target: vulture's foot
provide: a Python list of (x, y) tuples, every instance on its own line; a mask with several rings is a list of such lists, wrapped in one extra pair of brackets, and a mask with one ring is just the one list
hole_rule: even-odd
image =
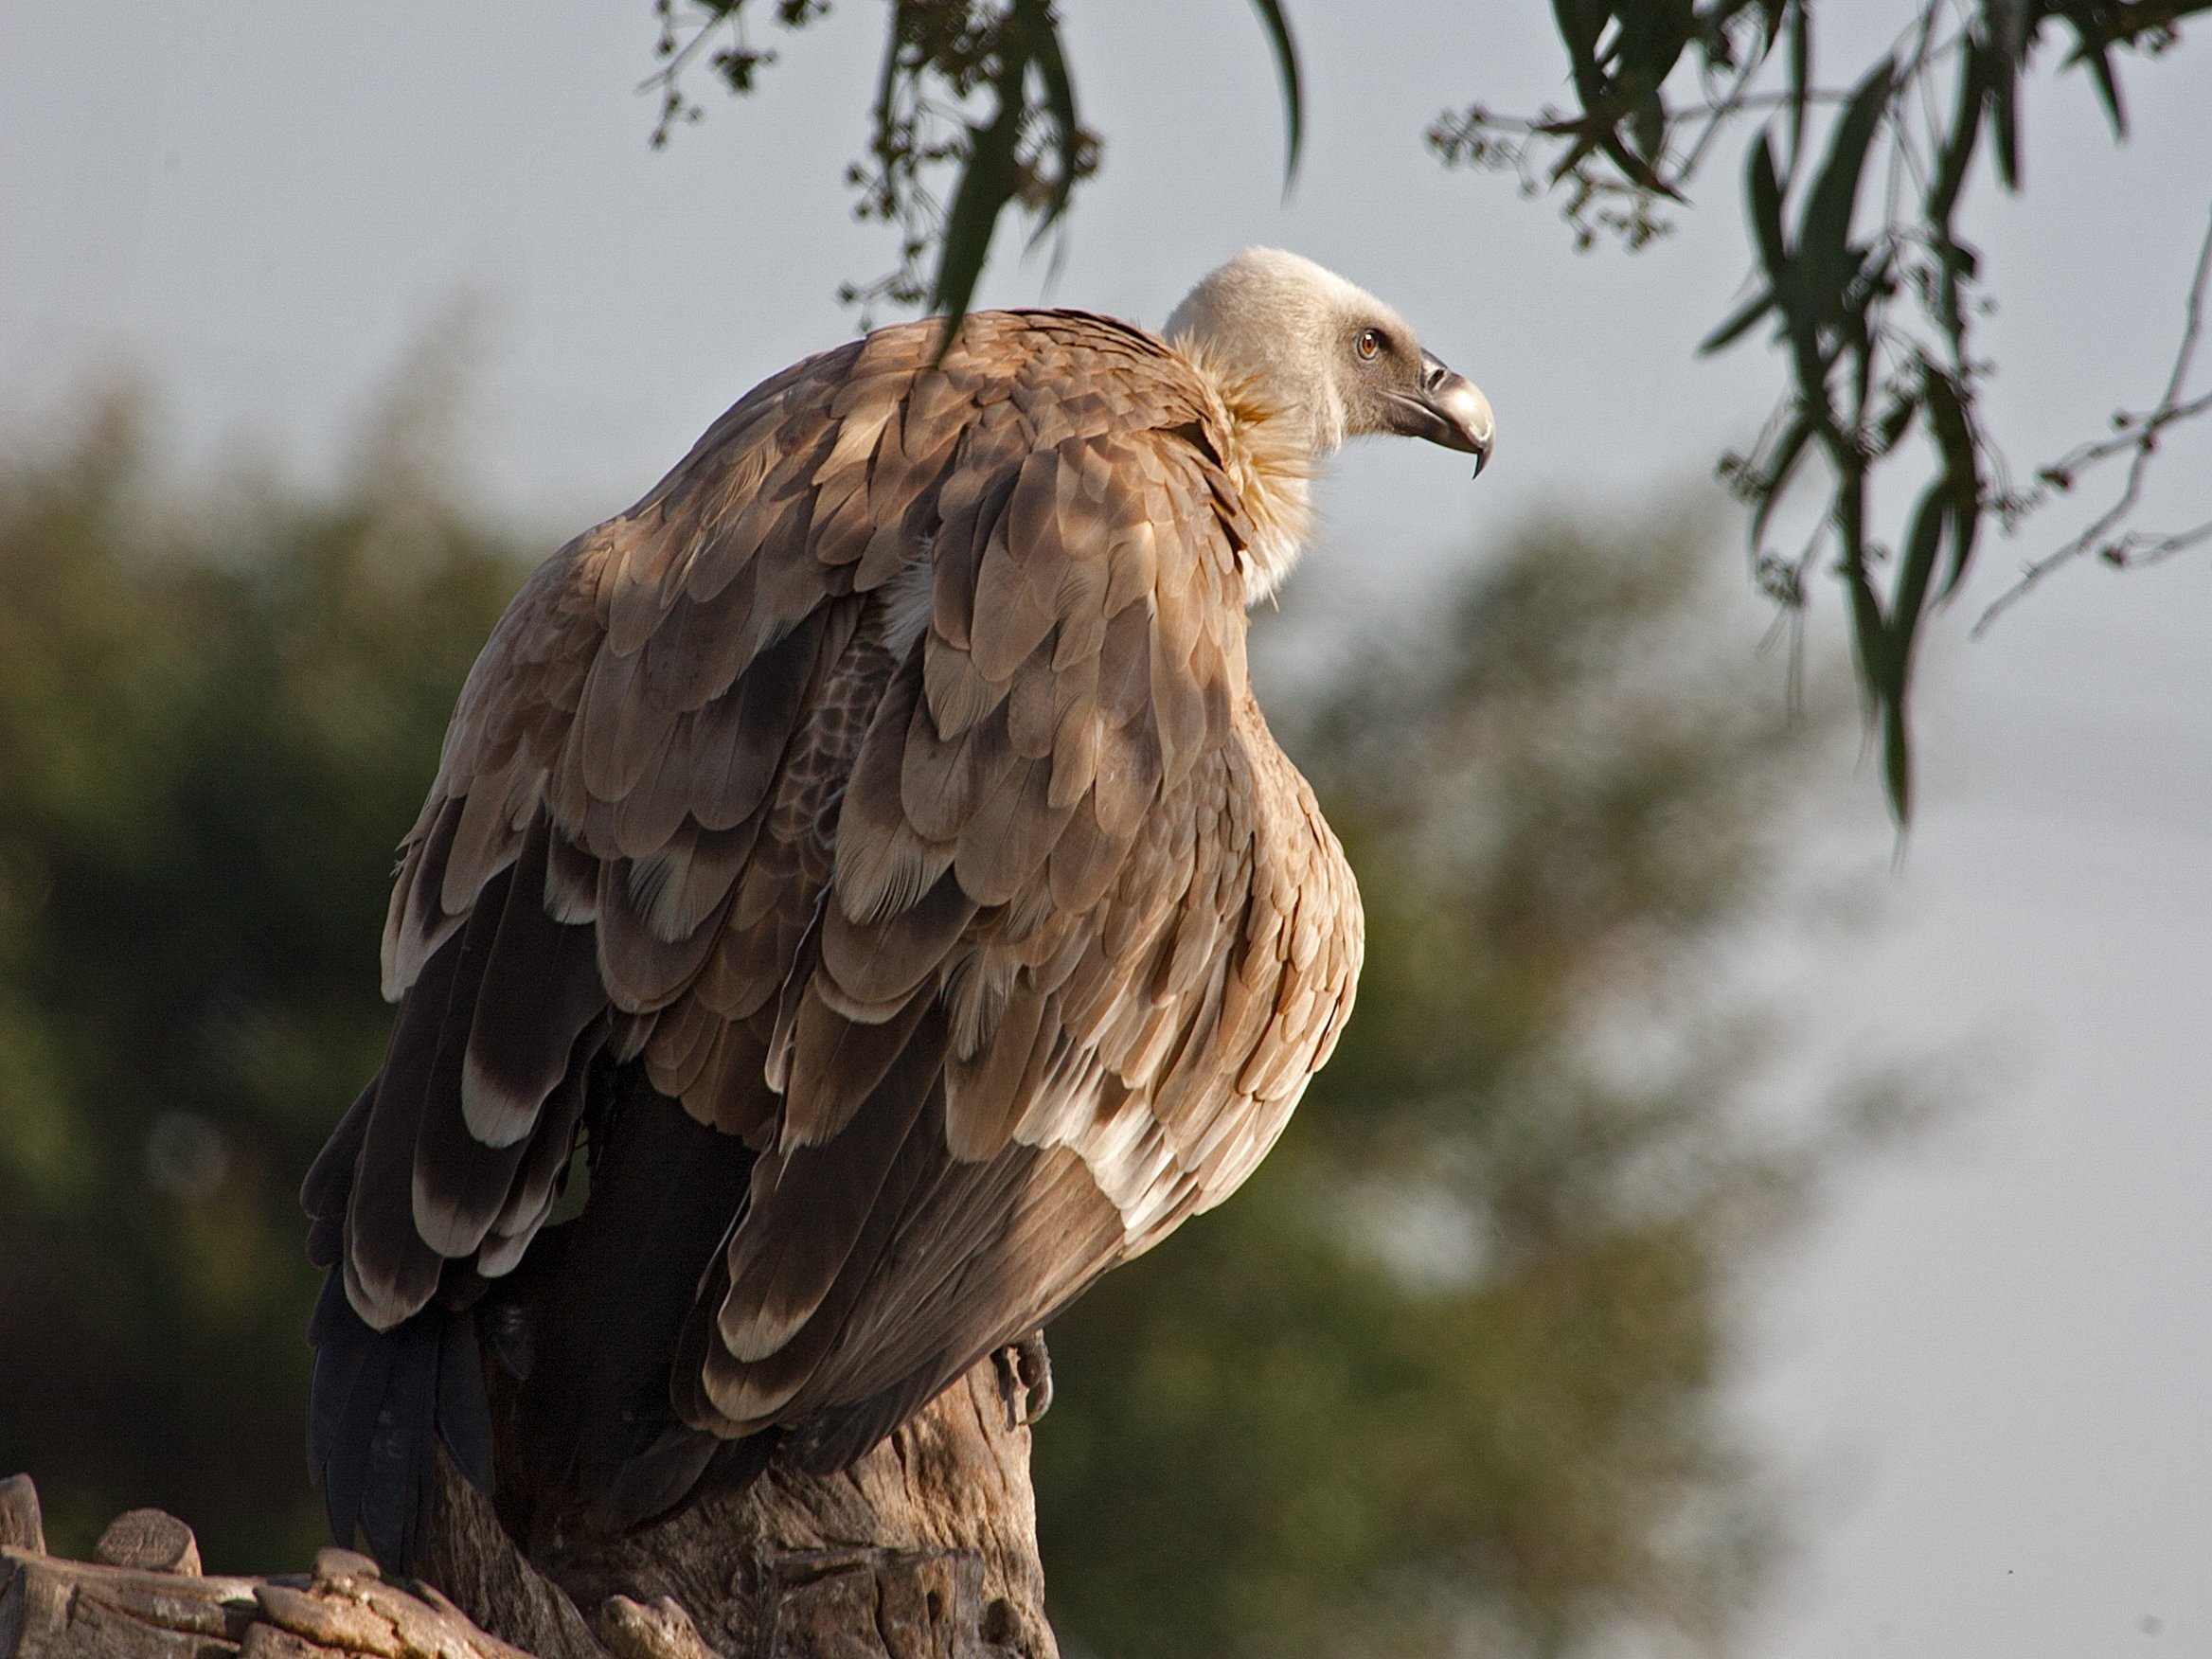
[(996, 1353), (1002, 1389), (1012, 1424), (1025, 1427), (1037, 1423), (1050, 1407), (1054, 1392), (1050, 1359), (1041, 1328)]

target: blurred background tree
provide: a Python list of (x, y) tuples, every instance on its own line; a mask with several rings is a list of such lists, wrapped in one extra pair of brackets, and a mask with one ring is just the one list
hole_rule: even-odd
[[(1239, 1199), (1100, 1287), (1053, 1331), (1062, 1388), (1038, 1440), (1037, 1477), (1054, 1604), (1070, 1644), (1106, 1656), (1312, 1652), (1580, 1651), (1626, 1626), (1719, 1642), (1773, 1555), (1784, 1509), (1731, 1404), (1740, 1286), (1858, 1117), (1761, 1111), (1757, 1079), (1773, 1031), (1725, 969), (1767, 914), (1831, 716), (1785, 719), (1769, 670), (1739, 648), (1715, 537), (1688, 520), (1624, 541), (1541, 526), (1490, 558), (1430, 636), (1375, 644), (1316, 685), (1311, 654), (1283, 650), (1273, 701), (1360, 869), (1371, 933), (1358, 1017), (1283, 1144)], [(385, 1039), (375, 961), (394, 845), (417, 810), (459, 680), (526, 564), (521, 536), (485, 527), (448, 475), (450, 396), (414, 371), (345, 486), (325, 498), (266, 481), (165, 484), (137, 400), (98, 400), (45, 452), (0, 459), (0, 1329), (12, 1333), (0, 1367), (0, 1467), (38, 1477), (57, 1548), (82, 1553), (115, 1511), (153, 1503), (190, 1518), (214, 1570), (294, 1566), (321, 1539), (301, 1450), (312, 1274), (301, 1256), (296, 1182)]]
[(38, 1477), (55, 1548), (86, 1556), (101, 1524), (124, 1507), (152, 1504), (192, 1518), (215, 1570), (301, 1562), (323, 1531), (305, 1476), (306, 1317), (318, 1279), (302, 1258), (296, 1186), (340, 1109), (379, 1061), (389, 1024), (376, 989), (376, 955), (397, 838), (418, 809), (459, 682), (524, 568), (514, 544), (473, 527), (437, 482), (437, 436), (422, 399), (397, 399), (349, 487), (326, 502), (246, 481), (181, 491), (160, 484), (140, 401), (111, 395), (80, 416), (64, 448), (0, 462), (0, 1464)]

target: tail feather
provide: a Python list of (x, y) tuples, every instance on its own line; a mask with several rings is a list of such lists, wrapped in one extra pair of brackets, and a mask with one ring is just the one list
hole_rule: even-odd
[(561, 1228), (560, 1248), (522, 1270), (529, 1278), (535, 1354), (520, 1400), (503, 1505), (527, 1537), (572, 1527), (619, 1533), (681, 1506), (704, 1474), (722, 1442), (679, 1421), (670, 1394), (670, 1357), (705, 1267), (716, 1257), (746, 1198), (754, 1153), (740, 1139), (692, 1118), (680, 1104), (651, 1089), (641, 1065), (615, 1074), (615, 1097), (583, 1215)]
[(461, 1472), (480, 1491), (491, 1492), (493, 1483), (492, 1425), (473, 1311), (447, 1317), (440, 1334), (437, 1410), (437, 1432)]
[(356, 1517), (370, 1552), (389, 1570), (410, 1572), (427, 1548), (432, 1443), (435, 1427), (439, 1332), (412, 1319), (384, 1336), (390, 1359), (384, 1386), (374, 1400), (374, 1421), (366, 1438), (350, 1437), (350, 1446), (361, 1452)]
[(328, 1273), (309, 1325), (309, 1342), (316, 1351), (310, 1394), (308, 1452), (311, 1470), (319, 1481), (371, 1347), (357, 1336), (367, 1329), (349, 1310), (339, 1273)]
[(436, 1443), (441, 1439), (472, 1484), (489, 1491), (492, 1483), (491, 1425), (473, 1311), (430, 1308), (387, 1331), (376, 1331), (359, 1317), (345, 1295), (340, 1274), (332, 1271), (315, 1313), (317, 1354), (310, 1400), (310, 1461), (321, 1490), (333, 1539), (349, 1546), (358, 1535), (387, 1571), (412, 1572), (427, 1549)]
[[(358, 1537), (386, 1569), (410, 1573), (425, 1553), (438, 1442), (475, 1486), (495, 1494), (503, 1520), (523, 1538), (584, 1531), (619, 1534), (679, 1508), (704, 1487), (742, 1481), (758, 1472), (778, 1436), (733, 1446), (683, 1421), (671, 1395), (670, 1356), (705, 1272), (722, 1260), (729, 1229), (746, 1204), (755, 1151), (651, 1088), (643, 1067), (593, 1067), (586, 1118), (595, 1128), (589, 1195), (580, 1217), (544, 1228), (512, 1275), (490, 1283), (450, 1262), (430, 1304), (382, 1331), (370, 1327), (348, 1295), (343, 1260), (330, 1270), (309, 1330), (317, 1351), (310, 1400), (310, 1461), (335, 1540), (350, 1546)], [(368, 1111), (357, 1105), (309, 1184), (308, 1209), (319, 1228), (333, 1231), (357, 1195), (348, 1146), (361, 1144)], [(494, 1424), (487, 1360), (504, 1372), (501, 1414)]]
[(341, 1290), (322, 1345), (318, 1349), (311, 1393), (310, 1417), (314, 1437), (310, 1449), (311, 1470), (321, 1488), (333, 1539), (349, 1547), (353, 1543), (368, 1473), (366, 1452), (396, 1357), (396, 1343), (372, 1330), (353, 1313)]

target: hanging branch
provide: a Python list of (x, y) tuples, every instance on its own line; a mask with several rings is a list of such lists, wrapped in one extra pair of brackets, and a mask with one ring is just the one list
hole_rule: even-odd
[(2112, 504), (2087, 526), (2055, 551), (2025, 564), (2017, 581), (1986, 609), (1972, 630), (1975, 636), (2052, 573), (2095, 549), (2097, 559), (2119, 569), (2157, 562), (2212, 538), (2212, 520), (2181, 532), (2114, 531), (2132, 516), (2139, 503), (2149, 468), (2166, 430), (2212, 410), (2212, 391), (2185, 400), (2183, 393), (2203, 331), (2208, 277), (2212, 276), (2212, 223), (2208, 223), (2186, 299), (2185, 329), (2164, 390), (2155, 407), (2145, 413), (2115, 412), (2113, 437), (2082, 444), (2039, 471), (2039, 479), (2053, 491), (2069, 492), (2085, 473), (2123, 454), (2132, 455), (2121, 491)]
[[(1097, 171), (1103, 141), (1081, 122), (1054, 0), (892, 0), (883, 59), (864, 156), (847, 169), (858, 219), (893, 228), (900, 252), (891, 270), (870, 280), (840, 286), (840, 302), (859, 307), (862, 328), (872, 326), (879, 307), (928, 308), (946, 314), (948, 342), (973, 296), (1001, 220), (1010, 209), (1027, 220), (1029, 247), (1064, 226), (1075, 187)], [(653, 0), (662, 29), (654, 49), (663, 65), (640, 89), (660, 92), (663, 111), (652, 140), (659, 146), (677, 122), (698, 119), (700, 110), (684, 90), (684, 75), (711, 45), (711, 66), (735, 94), (752, 91), (757, 71), (776, 55), (752, 46), (743, 30), (745, 0), (686, 0), (687, 18), (676, 18), (677, 0)], [(1279, 0), (1252, 0), (1280, 78), (1286, 122), (1286, 187), (1296, 168), (1302, 134), (1302, 91), (1295, 45)], [(776, 22), (787, 28), (801, 28), (828, 9), (822, 0), (776, 0)]]
[[(1726, 136), (1752, 120), (1741, 187), (1756, 257), (1751, 294), (1702, 344), (1718, 352), (1763, 328), (1782, 362), (1784, 387), (1757, 444), (1721, 458), (1721, 476), (1747, 507), (1752, 574), (1794, 630), (1810, 600), (1816, 564), (1844, 584), (1867, 718), (1880, 729), (1887, 796), (1900, 824), (1911, 813), (1910, 700), (1922, 622), (1957, 591), (1990, 520), (2008, 533), (2100, 460), (2132, 456), (2120, 496), (2085, 530), (2039, 561), (1982, 617), (1982, 627), (2050, 571), (2088, 552), (2120, 567), (2147, 563), (2212, 539), (2212, 523), (2171, 534), (2131, 529), (2150, 458), (2168, 429), (2212, 410), (2212, 396), (2182, 396), (2202, 311), (2203, 259), (2176, 371), (2157, 406), (2042, 471), (2039, 488), (2014, 491), (2006, 457), (1983, 421), (1979, 393), (1993, 366), (1972, 350), (1972, 321), (1989, 307), (1978, 253), (1956, 234), (1956, 217), (1970, 187), (1992, 172), (2003, 190), (2021, 190), (2022, 82), (2053, 35), (2086, 76), (2117, 137), (2127, 131), (2114, 51), (2165, 52), (2211, 0), (1918, 0), (1886, 53), (1847, 86), (1815, 75), (1822, 0), (1556, 1), (1552, 13), (1571, 68), (1572, 104), (1517, 117), (1473, 105), (1437, 116), (1426, 136), (1445, 164), (1509, 172), (1527, 195), (1555, 190), (1579, 247), (1612, 235), (1632, 250), (1666, 233)], [(900, 259), (887, 274), (840, 290), (867, 326), (882, 304), (941, 310), (948, 342), (971, 301), (1008, 209), (1029, 220), (1031, 243), (1064, 224), (1076, 186), (1097, 169), (1101, 143), (1080, 121), (1054, 0), (894, 0), (866, 154), (848, 170), (859, 217), (895, 229)], [(773, 56), (743, 34), (744, 0), (656, 0), (663, 111), (654, 142), (698, 113), (682, 81), (703, 54), (733, 92), (745, 93)], [(1289, 179), (1300, 151), (1302, 98), (1296, 49), (1280, 0), (1252, 0), (1283, 84)], [(1826, 503), (1811, 535), (1786, 548), (1768, 540), (1781, 501), (1809, 471), (1825, 476)], [(1877, 478), (1918, 480), (1918, 495), (1888, 541), (1869, 511)], [(827, 9), (820, 0), (776, 0), (776, 23), (796, 30)], [(1926, 445), (1903, 452), (1916, 425)]]
[[(665, 148), (676, 125), (702, 120), (705, 111), (686, 91), (684, 77), (703, 52), (707, 54), (710, 70), (736, 95), (752, 92), (757, 71), (776, 62), (776, 52), (753, 46), (745, 28), (744, 10), (749, 0), (687, 0), (687, 15), (678, 17), (678, 0), (653, 0), (653, 12), (659, 27), (653, 52), (662, 66), (641, 82), (638, 91), (658, 93), (661, 100), (659, 116), (649, 143), (655, 149)], [(795, 31), (828, 14), (828, 0), (775, 0), (776, 20), (784, 29)]]
[[(1743, 191), (1756, 259), (1753, 292), (1702, 344), (1718, 352), (1765, 325), (1785, 368), (1785, 390), (1752, 451), (1722, 456), (1720, 473), (1749, 509), (1748, 547), (1756, 581), (1793, 618), (1807, 605), (1815, 561), (1832, 569), (1846, 591), (1860, 684), (1882, 743), (1887, 796), (1900, 824), (1911, 810), (1910, 697), (1923, 620), (1958, 590), (1989, 519), (2011, 530), (2077, 472), (2119, 452), (2135, 457), (2121, 499), (2087, 531), (2030, 568), (2023, 587), (2094, 545), (2109, 562), (2137, 564), (2212, 538), (2212, 524), (2172, 536), (2122, 531), (2162, 432), (2212, 407), (2181, 398), (2201, 309), (2203, 260), (2183, 353), (2159, 406), (2044, 472), (2045, 492), (2014, 492), (2004, 455), (1981, 419), (1980, 390), (1992, 366), (1971, 349), (1971, 321), (1987, 307), (1978, 255), (1954, 229), (1987, 134), (1991, 169), (2003, 189), (2021, 189), (2019, 86), (2050, 29), (2072, 37), (2063, 64), (2083, 66), (2117, 136), (2127, 129), (2114, 50), (2166, 50), (2182, 17), (2212, 8), (2206, 0), (1922, 0), (1882, 58), (1847, 90), (1815, 80), (1817, 0), (1709, 0), (1703, 6), (1561, 4), (1555, 9), (1578, 107), (1512, 118), (1474, 106), (1438, 117), (1428, 139), (1447, 163), (1512, 171), (1526, 192), (1557, 187), (1579, 246), (1612, 233), (1633, 250), (1661, 233), (1725, 130), (1741, 118), (1761, 123), (1747, 149)], [(1767, 538), (1782, 498), (1815, 458), (1826, 475), (1827, 504), (1810, 539), (1786, 552)], [(1875, 476), (1927, 474), (1893, 547), (1868, 516)], [(1824, 154), (1814, 157), (1807, 127), (1811, 111), (1830, 112)], [(1906, 458), (1900, 446), (1917, 423), (1926, 439), (1926, 460)], [(1867, 179), (1882, 180), (1879, 210), (1861, 217)]]

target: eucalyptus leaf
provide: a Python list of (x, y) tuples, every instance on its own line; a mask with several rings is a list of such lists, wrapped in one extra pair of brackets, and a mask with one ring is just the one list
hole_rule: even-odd
[(985, 127), (969, 126), (970, 152), (944, 225), (940, 259), (929, 304), (945, 315), (938, 357), (948, 350), (967, 312), (988, 258), (999, 214), (1014, 200), (1017, 183), (1016, 156), (1025, 109), (1024, 88), (1028, 60), (1017, 47), (1009, 46), (994, 84), (999, 103), (991, 120)]
[(1768, 135), (1763, 132), (1748, 151), (1746, 166), (1746, 201), (1752, 226), (1772, 290), (1780, 300), (1793, 287), (1792, 262), (1785, 238), (1781, 215), (1783, 190)]
[(1758, 495), (1750, 530), (1750, 543), (1756, 550), (1762, 543), (1766, 525), (1786, 491), (1789, 481), (1804, 455), (1815, 426), (1811, 419), (1800, 414), (1784, 432), (1758, 483)]
[(1883, 702), (1882, 717), (1884, 785), (1894, 817), (1900, 828), (1910, 825), (1913, 803), (1913, 778), (1909, 723), (1906, 707), (1900, 703), (1893, 700)]
[(1788, 104), (1792, 164), (1793, 171), (1802, 156), (1807, 110), (1811, 84), (1811, 30), (1808, 16), (1806, 0), (1792, 0), (1788, 7), (1788, 26), (1790, 45)]
[(1031, 246), (1061, 220), (1066, 209), (1079, 170), (1081, 133), (1072, 81), (1056, 25), (1049, 9), (1045, 9), (1033, 41), (1034, 56), (1044, 93), (1044, 106), (1053, 126), (1057, 169), (1052, 194), (1031, 235)]
[(2073, 60), (2086, 62), (2096, 83), (2099, 98), (2106, 110), (2116, 138), (2125, 139), (2128, 129), (2122, 99), (2111, 61), (2104, 14), (2112, 9), (2101, 0), (2062, 0), (2058, 7), (2077, 32), (2078, 45)]
[(1879, 699), (1887, 682), (1883, 668), (1887, 644), (1887, 625), (1880, 598), (1873, 586), (1864, 549), (1846, 551), (1842, 569), (1850, 594), (1854, 650), (1859, 665), (1862, 686)]
[(1930, 601), (1930, 588), (1951, 508), (1946, 481), (1940, 478), (1929, 484), (1919, 499), (1906, 538), (1889, 611), (1884, 670), (1887, 697), (1900, 706), (1907, 701), (1917, 631)]
[(1805, 207), (1798, 237), (1797, 256), (1806, 284), (1833, 298), (1837, 309), (1842, 309), (1842, 294), (1854, 271), (1846, 251), (1856, 199), (1867, 154), (1895, 87), (1895, 63), (1885, 56), (1858, 84), (1836, 125), (1828, 156)]
[(1933, 365), (1925, 365), (1923, 375), (1932, 430), (1943, 456), (1944, 472), (1941, 479), (1953, 523), (1953, 555), (1936, 597), (1947, 599), (1964, 579), (1973, 552), (1983, 512), (1980, 454), (1961, 389), (1949, 374)]
[(1703, 340), (1698, 348), (1701, 355), (1709, 355), (1723, 349), (1743, 334), (1775, 308), (1776, 302), (1773, 287), (1760, 291)]
[(2000, 180), (2007, 190), (2017, 192), (2022, 186), (2017, 107), (2021, 42), (2007, 38), (2010, 31), (2002, 27), (1990, 29), (1981, 45), (1988, 71), (1987, 102)]
[(1302, 152), (1303, 101), (1299, 58), (1288, 19), (1278, 0), (1251, 0), (1268, 37), (1281, 83), (1286, 130), (1285, 188), (1287, 192), (1295, 176)]

